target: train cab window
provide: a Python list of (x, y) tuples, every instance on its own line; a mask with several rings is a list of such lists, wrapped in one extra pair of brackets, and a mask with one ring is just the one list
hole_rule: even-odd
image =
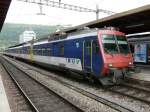
[(117, 45), (116, 40), (114, 36), (115, 35), (109, 35), (106, 34), (102, 35), (102, 40), (103, 46), (105, 53), (110, 54), (114, 53), (118, 53), (119, 51)]
[(93, 41), (93, 53), (95, 54), (99, 54), (99, 46), (98, 41)]
[(63, 56), (64, 54), (64, 44), (61, 44), (60, 47), (60, 55)]
[(126, 54), (130, 53), (129, 45), (128, 44), (125, 36), (121, 36), (117, 35), (115, 37), (117, 38), (117, 42), (119, 47), (120, 53), (122, 53)]

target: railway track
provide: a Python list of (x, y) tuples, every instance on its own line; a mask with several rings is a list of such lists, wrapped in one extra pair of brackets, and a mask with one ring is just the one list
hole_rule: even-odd
[(2, 62), (5, 69), (22, 92), (32, 107), (33, 107), (34, 111), (39, 112), (48, 112), (52, 111), (59, 112), (82, 112), (82, 110), (69, 102), (68, 101), (64, 99), (60, 96), (52, 91), (51, 91), (40, 83), (35, 80), (27, 75), (27, 74), (17, 68), (13, 65), (6, 61), (7, 60), (2, 59)]
[(30, 104), (26, 99), (25, 97), (21, 92), (17, 86), (13, 81), (9, 75), (7, 73), (1, 63), (0, 64), (0, 71), (2, 76), (3, 82), (7, 96), (9, 103), (9, 107), (10, 105), (11, 112), (34, 112), (34, 110)]
[[(133, 111), (123, 106), (116, 103), (103, 98), (94, 94), (84, 90), (80, 88), (73, 85), (67, 83), (55, 77), (41, 73), (42, 74), (47, 76), (56, 81), (57, 81), (63, 85), (69, 88), (82, 94), (95, 100), (108, 106), (118, 111), (123, 112), (133, 112)], [(32, 70), (33, 70), (39, 73), (40, 73), (40, 71), (36, 69), (32, 68), (27, 69), (31, 71)]]
[(130, 97), (136, 100), (138, 100), (144, 102), (148, 104), (150, 104), (150, 90), (147, 88), (140, 87), (136, 85), (134, 85), (127, 83), (123, 83), (123, 84), (111, 87), (112, 88), (107, 88), (108, 91), (110, 91), (120, 94), (124, 96)]

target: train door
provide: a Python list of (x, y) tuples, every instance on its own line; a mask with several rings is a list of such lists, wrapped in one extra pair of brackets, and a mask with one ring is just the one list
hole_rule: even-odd
[(29, 48), (29, 57), (30, 61), (33, 61), (33, 44), (32, 42)]
[(86, 40), (88, 41), (83, 41), (83, 67), (84, 71), (88, 72), (92, 72), (93, 71), (92, 64), (92, 59), (93, 53), (92, 48), (93, 40)]

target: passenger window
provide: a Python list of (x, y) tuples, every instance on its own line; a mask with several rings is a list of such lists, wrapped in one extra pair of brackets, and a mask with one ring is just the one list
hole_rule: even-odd
[(52, 50), (53, 49), (49, 48), (47, 50), (47, 56), (51, 56), (52, 54)]
[(60, 54), (61, 56), (64, 55), (64, 44), (61, 44), (60, 47)]
[(44, 51), (45, 53), (45, 49), (42, 49), (42, 56), (46, 55), (45, 54)]
[(37, 55), (40, 55), (40, 51), (41, 50), (37, 49)]
[(33, 54), (36, 55), (36, 51), (37, 50), (33, 49)]
[(87, 50), (87, 54), (90, 55), (91, 49), (91, 41), (87, 41), (85, 44)]
[(34, 56), (35, 55), (37, 55), (37, 51), (39, 50), (35, 49), (33, 51)]
[(99, 46), (98, 41), (93, 41), (93, 53), (95, 54), (99, 54)]

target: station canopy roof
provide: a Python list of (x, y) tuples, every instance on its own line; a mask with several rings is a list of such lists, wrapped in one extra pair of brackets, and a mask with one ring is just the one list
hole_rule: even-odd
[[(114, 27), (118, 27), (120, 30), (121, 31), (127, 34), (130, 34), (143, 32), (150, 31), (150, 5), (145, 5), (147, 6), (140, 7), (135, 9), (120, 13), (115, 14), (108, 17), (107, 17), (93, 21), (88, 23), (82, 24), (81, 25), (70, 28), (60, 31), (61, 32), (70, 32), (74, 31), (83, 27), (96, 28), (102, 28), (106, 26), (107, 27), (113, 26)], [(0, 32), (1, 30), (3, 25), (8, 11), (9, 5), (10, 7), (11, 0), (0, 0)]]
[(144, 6), (131, 10), (120, 13), (115, 14), (108, 17), (107, 17), (93, 21), (88, 23), (82, 24), (81, 25), (66, 29), (65, 29), (59, 32), (65, 32), (67, 33), (72, 32), (82, 27), (97, 28), (112, 27), (110, 26), (114, 27), (118, 27), (120, 30), (121, 31), (127, 34), (130, 34), (143, 32), (150, 31), (150, 5), (145, 5), (147, 6)]
[(9, 5), (10, 7), (11, 0), (0, 0), (0, 32), (1, 30), (3, 25), (8, 11)]

